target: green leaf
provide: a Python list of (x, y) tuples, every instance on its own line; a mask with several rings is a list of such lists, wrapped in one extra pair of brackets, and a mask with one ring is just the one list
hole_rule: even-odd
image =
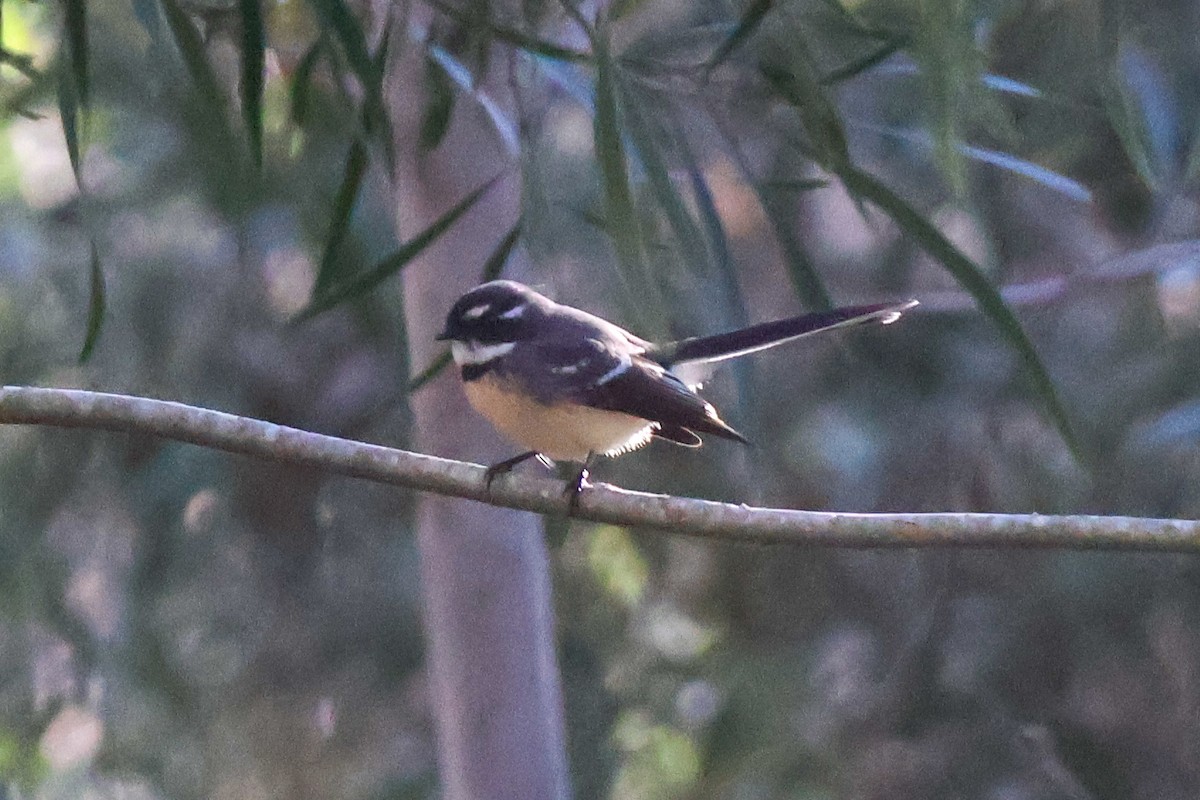
[(85, 338), (79, 357), (79, 362), (83, 363), (89, 360), (98, 341), (105, 317), (106, 305), (106, 285), (96, 245), (92, 240), (90, 248), (90, 281), (88, 313), (85, 332)]
[(387, 129), (387, 118), (382, 98), (382, 61), (386, 54), (393, 18), (390, 11), (379, 51), (374, 57), (370, 52), (364, 32), (355, 15), (343, 0), (309, 0), (325, 28), (339, 44), (352, 71), (364, 90), (363, 113), (364, 127), (368, 133), (378, 134), (390, 163), (391, 155), (385, 150), (391, 146), (391, 139)]
[(763, 187), (768, 190), (794, 192), (804, 192), (826, 188), (831, 184), (828, 180), (820, 178), (809, 178), (807, 179), (774, 179), (764, 182)]
[[(519, 219), (492, 252), (481, 271), (481, 284), (493, 280), (500, 276), (512, 250), (519, 240), (522, 224)], [(452, 363), (452, 357), (450, 351), (443, 351), (423, 370), (409, 381), (407, 388), (408, 393), (415, 392), (433, 379)]]
[[(1009, 153), (975, 146), (960, 142), (955, 146), (966, 158), (1001, 169), (1037, 182), (1043, 186), (1080, 202), (1091, 202), (1091, 193), (1085, 186), (1059, 173)], [(908, 128), (859, 124), (858, 128), (875, 132), (882, 136), (907, 143), (921, 149), (932, 150), (934, 145), (928, 134)]]
[(496, 182), (500, 176), (496, 176), (474, 191), (457, 205), (423, 231), (373, 267), (340, 285), (331, 287), (325, 292), (316, 294), (308, 307), (297, 314), (292, 322), (300, 322), (322, 313), (347, 300), (362, 296), (373, 289), (385, 280), (399, 272), (457, 222)]
[(792, 227), (795, 215), (791, 213), (790, 199), (781, 191), (773, 191), (769, 185), (755, 185), (755, 191), (771, 225), (774, 235), (783, 252), (785, 265), (794, 290), (804, 305), (812, 310), (828, 310), (833, 308), (833, 301), (822, 279)]
[(737, 167), (744, 182), (753, 187), (760, 204), (770, 224), (775, 237), (783, 253), (787, 274), (795, 292), (805, 306), (814, 310), (829, 310), (833, 308), (832, 300), (821, 278), (792, 228), (795, 218), (790, 191), (774, 186), (775, 181), (760, 182), (755, 176), (732, 135), (718, 125), (732, 161)]
[(347, 232), (368, 163), (368, 154), (366, 148), (357, 137), (351, 144), (347, 157), (340, 186), (334, 201), (331, 219), (314, 285), (314, 294), (319, 295), (336, 282), (341, 262), (338, 257)]
[(265, 33), (260, 0), (239, 0), (242, 26), (240, 90), (243, 122), (246, 128), (252, 158), (255, 166), (262, 167), (264, 70), (265, 64)]
[(1191, 131), (1191, 142), (1185, 168), (1185, 180), (1189, 183), (1195, 183), (1200, 177), (1200, 116), (1198, 116), (1196, 122)]
[(840, 165), (849, 164), (850, 158), (845, 131), (836, 107), (826, 95), (816, 75), (810, 56), (802, 43), (798, 41), (793, 43), (791, 69), (764, 63), (760, 68), (767, 81), (784, 100), (797, 109), (818, 162), (828, 170), (837, 171)]
[(73, 76), (64, 61), (60, 61), (58, 68), (57, 102), (67, 150), (70, 163), (78, 185), (82, 188), (81, 169), (81, 151), (79, 138), (79, 100)]
[(774, 0), (753, 0), (743, 13), (733, 31), (721, 43), (705, 65), (704, 73), (706, 77), (728, 58), (730, 54), (748, 38), (758, 27), (765, 16), (774, 5)]
[(31, 55), (16, 53), (0, 47), (0, 64), (9, 66), (19, 72), (25, 77), (31, 80), (36, 80), (41, 77), (41, 73), (33, 66), (33, 58)]
[(58, 75), (42, 73), (34, 80), (10, 94), (0, 98), (0, 117), (11, 114), (15, 114), (31, 120), (42, 120), (43, 115), (31, 110), (31, 106), (40, 105), (47, 85), (52, 79), (57, 79)]
[(1156, 188), (1160, 183), (1155, 165), (1150, 133), (1143, 111), (1129, 91), (1120, 72), (1118, 57), (1100, 85), (1100, 93), (1104, 111), (1126, 154), (1141, 179), (1151, 188)]
[(438, 61), (430, 55), (425, 58), (424, 76), (426, 103), (418, 138), (419, 149), (423, 152), (428, 152), (437, 148), (448, 129), (454, 105), (453, 81)]
[(871, 26), (863, 22), (858, 15), (849, 9), (839, 0), (822, 0), (825, 6), (831, 10), (836, 18), (850, 31), (859, 36), (870, 39), (887, 40), (892, 38), (890, 33)]
[(954, 278), (976, 301), (982, 310), (993, 322), (1021, 360), (1035, 392), (1059, 433), (1078, 459), (1084, 460), (1068, 416), (1050, 376), (1020, 324), (982, 270), (956, 247), (915, 209), (880, 181), (855, 167), (849, 166), (839, 173), (849, 192), (874, 204), (886, 213), (945, 267)]
[(519, 240), (523, 225), (522, 219), (518, 219), (487, 259), (481, 272), (481, 283), (497, 279), (502, 273), (504, 268), (513, 249)]
[(376, 141), (380, 144), (385, 166), (389, 174), (395, 174), (396, 169), (395, 150), (395, 138), (392, 131), (391, 121), (382, 99), (382, 79), (385, 69), (396, 21), (393, 4), (388, 6), (379, 45), (372, 58), (375, 71), (379, 81), (378, 91), (374, 94), (368, 93), (362, 114), (364, 131), (369, 134), (373, 134)]
[(487, 115), (508, 154), (515, 159), (521, 151), (520, 136), (517, 123), (507, 115), (504, 109), (481, 89), (475, 86), (469, 69), (444, 48), (434, 43), (427, 43), (427, 55), (444, 71), (445, 77), (461, 90), (469, 95)]
[(874, 49), (861, 56), (826, 74), (820, 80), (821, 85), (830, 86), (854, 78), (872, 68), (902, 49), (908, 46), (909, 40), (905, 37), (897, 37), (883, 42)]
[(646, 271), (637, 216), (629, 181), (628, 168), (620, 121), (615, 70), (605, 37), (598, 35), (593, 42), (596, 66), (594, 133), (594, 148), (601, 175), (605, 202), (605, 229), (613, 243), (621, 276), (636, 297), (642, 298), (642, 307), (657, 307), (657, 288)]
[(71, 73), (80, 106), (85, 108), (89, 105), (90, 91), (89, 87), (87, 18), (86, 17), (86, 0), (64, 0), (66, 49), (71, 67)]
[(218, 81), (207, 58), (202, 39), (191, 19), (176, 0), (160, 0), (167, 23), (186, 68), (203, 100), (213, 111), (221, 122), (223, 128), (227, 130), (228, 120), (226, 115), (224, 98)]
[(667, 136), (661, 127), (652, 122), (651, 115), (644, 113), (632, 91), (623, 93), (626, 126), (637, 155), (645, 171), (651, 192), (664, 213), (685, 260), (694, 271), (708, 272), (709, 256), (703, 245), (703, 237), (684, 200), (670, 176), (663, 154), (664, 145), (659, 142)]
[(379, 97), (381, 75), (374, 60), (371, 55), (364, 32), (356, 17), (343, 0), (310, 0), (311, 4), (325, 27), (339, 44), (352, 71), (370, 96)]
[(647, 563), (627, 529), (611, 525), (598, 525), (589, 533), (587, 545), (587, 562), (595, 579), (614, 600), (630, 608), (635, 607), (644, 595), (650, 573)]
[[(492, 37), (529, 53), (554, 60), (575, 63), (583, 63), (590, 60), (589, 54), (543, 40), (512, 28), (497, 24), (494, 20), (489, 19), (483, 22), (488, 26)], [(482, 21), (477, 18), (469, 17), (468, 13), (437, 0), (427, 0), (428, 5), (458, 23), (463, 24), (473, 20), (476, 24)]]
[(681, 153), (687, 160), (686, 166), (702, 224), (706, 233), (706, 240), (714, 263), (725, 280), (727, 288), (735, 295), (740, 296), (737, 281), (737, 271), (729, 247), (728, 238), (719, 215), (714, 197), (701, 169), (686, 143), (682, 134), (677, 134), (676, 138)]
[(430, 364), (417, 375), (412, 378), (407, 385), (407, 393), (414, 393), (436, 377), (454, 361), (449, 350), (444, 350)]
[(307, 123), (312, 85), (312, 77), (316, 66), (322, 54), (321, 41), (319, 40), (310, 46), (298, 64), (294, 72), (290, 92), (290, 113), (292, 121), (298, 126), (303, 127)]
[(925, 112), (934, 142), (934, 162), (956, 196), (962, 196), (966, 190), (966, 163), (957, 146), (964, 138), (969, 124), (975, 120), (989, 119), (998, 131), (1005, 114), (992, 94), (983, 90), (984, 58), (976, 42), (977, 29), (974, 6), (953, 0), (931, 0), (921, 5), (920, 19), (914, 35), (913, 52), (921, 67), (919, 74), (924, 90)]
[(608, 6), (607, 13), (609, 21), (617, 21), (637, 12), (651, 0), (615, 0)]

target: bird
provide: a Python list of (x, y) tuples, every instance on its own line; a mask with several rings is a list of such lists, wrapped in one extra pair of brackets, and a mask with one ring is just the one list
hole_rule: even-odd
[(575, 499), (586, 485), (592, 463), (598, 455), (613, 457), (638, 449), (657, 437), (686, 447), (700, 447), (702, 433), (749, 445), (746, 438), (722, 419), (715, 408), (673, 370), (683, 365), (716, 362), (754, 353), (819, 332), (869, 323), (890, 324), (917, 304), (917, 300), (846, 307), (767, 322), (724, 333), (663, 343), (650, 342), (603, 318), (552, 300), (518, 281), (492, 280), (469, 290), (453, 304), (437, 340), (448, 341), (469, 404), (507, 438), (524, 449), (520, 454), (489, 466), (484, 477), (489, 491), (495, 477), (534, 457), (548, 466), (559, 460), (583, 465), (567, 491)]

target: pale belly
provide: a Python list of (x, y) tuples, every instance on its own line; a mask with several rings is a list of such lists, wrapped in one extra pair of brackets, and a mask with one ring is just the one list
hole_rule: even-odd
[(629, 415), (577, 406), (550, 406), (500, 390), (494, 377), (486, 376), (463, 384), (468, 399), (472, 406), (506, 437), (521, 446), (540, 453), (552, 459), (581, 462), (591, 453), (614, 455), (643, 446), (651, 439), (653, 427), (647, 420)]

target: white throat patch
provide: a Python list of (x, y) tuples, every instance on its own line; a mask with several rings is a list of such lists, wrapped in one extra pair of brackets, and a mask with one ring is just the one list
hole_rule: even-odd
[(457, 340), (451, 342), (452, 355), (456, 363), (460, 366), (485, 364), (503, 356), (512, 351), (515, 346), (513, 342), (490, 344), (485, 344), (475, 341), (462, 342)]

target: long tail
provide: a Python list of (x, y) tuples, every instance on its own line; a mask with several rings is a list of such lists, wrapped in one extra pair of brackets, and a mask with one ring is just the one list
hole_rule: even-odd
[(919, 301), (909, 300), (904, 302), (847, 307), (825, 312), (819, 312), (756, 325), (726, 333), (685, 339), (665, 344), (654, 350), (653, 357), (668, 367), (685, 363), (713, 362), (745, 355), (786, 343), (796, 339), (823, 331), (869, 323), (889, 324), (899, 319), (903, 312), (917, 305)]

